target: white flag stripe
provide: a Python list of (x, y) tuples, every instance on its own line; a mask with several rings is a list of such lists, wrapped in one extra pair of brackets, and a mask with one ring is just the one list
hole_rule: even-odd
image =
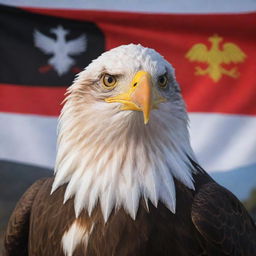
[(56, 153), (56, 136), (57, 118), (51, 117), (47, 117), (31, 115), (18, 114), (0, 113), (0, 122), (1, 126), (0, 133), (0, 160), (9, 160), (24, 163), (32, 164), (44, 167), (53, 167), (54, 165)]
[(203, 113), (197, 114), (192, 113), (190, 116), (191, 123), (190, 127), (191, 140), (192, 146), (198, 158), (200, 164), (208, 171), (219, 171), (228, 170), (256, 163), (256, 117), (252, 116), (233, 115), (221, 114), (207, 114)]
[[(219, 171), (226, 171), (256, 163), (256, 135), (256, 117), (247, 116), (201, 113), (190, 113), (190, 125), (192, 146), (198, 158), (199, 162), (208, 172)], [(0, 159), (20, 162), (52, 168), (54, 165), (56, 149), (56, 134), (57, 118), (32, 115), (15, 114), (5, 113), (0, 113), (0, 121), (1, 125), (0, 134), (0, 140), (1, 144), (0, 151)]]
[(216, 0), (195, 0), (191, 1), (183, 0), (171, 0), (173, 1), (162, 0), (158, 1), (154, 0), (133, 0), (127, 1), (123, 0), (119, 1), (113, 0), (104, 0), (106, 1), (98, 0), (89, 1), (81, 0), (63, 0), (59, 1), (47, 0), (0, 0), (0, 3), (8, 5), (26, 7), (54, 8), (69, 9), (87, 9), (91, 10), (124, 11), (134, 12), (155, 13), (236, 13), (256, 11), (256, 0), (234, 0), (230, 1)]

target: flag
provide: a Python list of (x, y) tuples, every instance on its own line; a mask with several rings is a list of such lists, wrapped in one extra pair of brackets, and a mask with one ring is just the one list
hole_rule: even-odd
[(192, 145), (200, 163), (204, 169), (229, 188), (242, 200), (256, 184), (255, 170), (256, 166), (256, 83), (255, 73), (256, 67), (256, 12), (200, 14), (159, 12), (153, 9), (143, 11), (140, 5), (135, 13), (133, 9), (112, 11), (103, 6), (97, 10), (67, 8), (18, 7), (11, 7), (0, 5), (0, 50), (1, 54), (0, 71), (0, 139), (1, 143), (0, 156), (0, 173), (4, 171), (11, 173), (15, 168), (15, 173), (23, 178), (27, 170), (36, 172), (40, 175), (45, 175), (54, 165), (56, 146), (56, 132), (57, 120), (66, 88), (70, 86), (76, 74), (103, 52), (119, 45), (133, 43), (153, 48), (165, 57), (175, 67), (177, 80), (181, 87), (189, 113)]

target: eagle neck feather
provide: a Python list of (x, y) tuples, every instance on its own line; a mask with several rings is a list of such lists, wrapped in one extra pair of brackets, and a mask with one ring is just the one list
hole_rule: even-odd
[(57, 157), (55, 169), (55, 178), (52, 189), (52, 193), (61, 185), (68, 183), (65, 193), (64, 202), (73, 197), (76, 216), (78, 217), (82, 210), (87, 210), (90, 215), (99, 200), (104, 220), (107, 221), (113, 209), (123, 207), (131, 217), (135, 220), (140, 199), (149, 200), (157, 207), (158, 201), (163, 202), (170, 211), (175, 213), (176, 201), (174, 178), (180, 181), (189, 188), (194, 189), (192, 173), (194, 169), (189, 158), (196, 160), (190, 145), (187, 124), (187, 116), (183, 103), (179, 98), (176, 102), (161, 104), (159, 110), (152, 111), (149, 124), (144, 126), (141, 112), (120, 111), (118, 104), (111, 104), (99, 101), (91, 103), (89, 99), (85, 103), (83, 97), (70, 94), (67, 99), (60, 118)]

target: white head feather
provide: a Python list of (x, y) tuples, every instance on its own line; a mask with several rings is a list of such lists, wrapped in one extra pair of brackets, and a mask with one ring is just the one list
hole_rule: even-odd
[[(176, 200), (174, 178), (181, 182), (190, 189), (194, 189), (192, 174), (193, 170), (189, 158), (195, 159), (193, 152), (190, 145), (187, 127), (187, 113), (175, 79), (173, 67), (160, 55), (155, 50), (136, 45), (129, 45), (121, 46), (104, 53), (90, 64), (85, 70), (81, 72), (73, 84), (68, 90), (68, 95), (60, 117), (59, 127), (58, 148), (55, 172), (56, 176), (52, 188), (52, 192), (64, 183), (68, 183), (65, 194), (64, 202), (74, 195), (74, 201), (76, 216), (84, 209), (91, 213), (99, 200), (105, 221), (107, 220), (112, 210), (122, 207), (135, 219), (140, 199), (150, 200), (156, 207), (159, 199), (175, 214)], [(127, 89), (135, 74), (140, 70), (144, 70), (150, 73), (155, 84), (159, 75), (167, 72), (170, 79), (168, 92), (163, 92), (168, 100), (164, 103), (160, 103), (158, 109), (152, 109), (149, 123), (144, 125), (142, 112), (128, 110), (122, 111), (119, 103), (106, 103), (104, 99), (121, 93)], [(100, 78), (104, 72), (119, 76), (118, 85), (112, 90), (107, 90), (100, 84)]]

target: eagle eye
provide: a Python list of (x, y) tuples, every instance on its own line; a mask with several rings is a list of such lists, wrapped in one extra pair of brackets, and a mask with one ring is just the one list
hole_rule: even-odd
[(166, 74), (159, 76), (158, 79), (158, 86), (163, 89), (167, 87), (168, 79)]
[(105, 87), (109, 89), (113, 88), (116, 85), (117, 81), (116, 77), (112, 75), (108, 74), (104, 74), (102, 78), (102, 82)]

